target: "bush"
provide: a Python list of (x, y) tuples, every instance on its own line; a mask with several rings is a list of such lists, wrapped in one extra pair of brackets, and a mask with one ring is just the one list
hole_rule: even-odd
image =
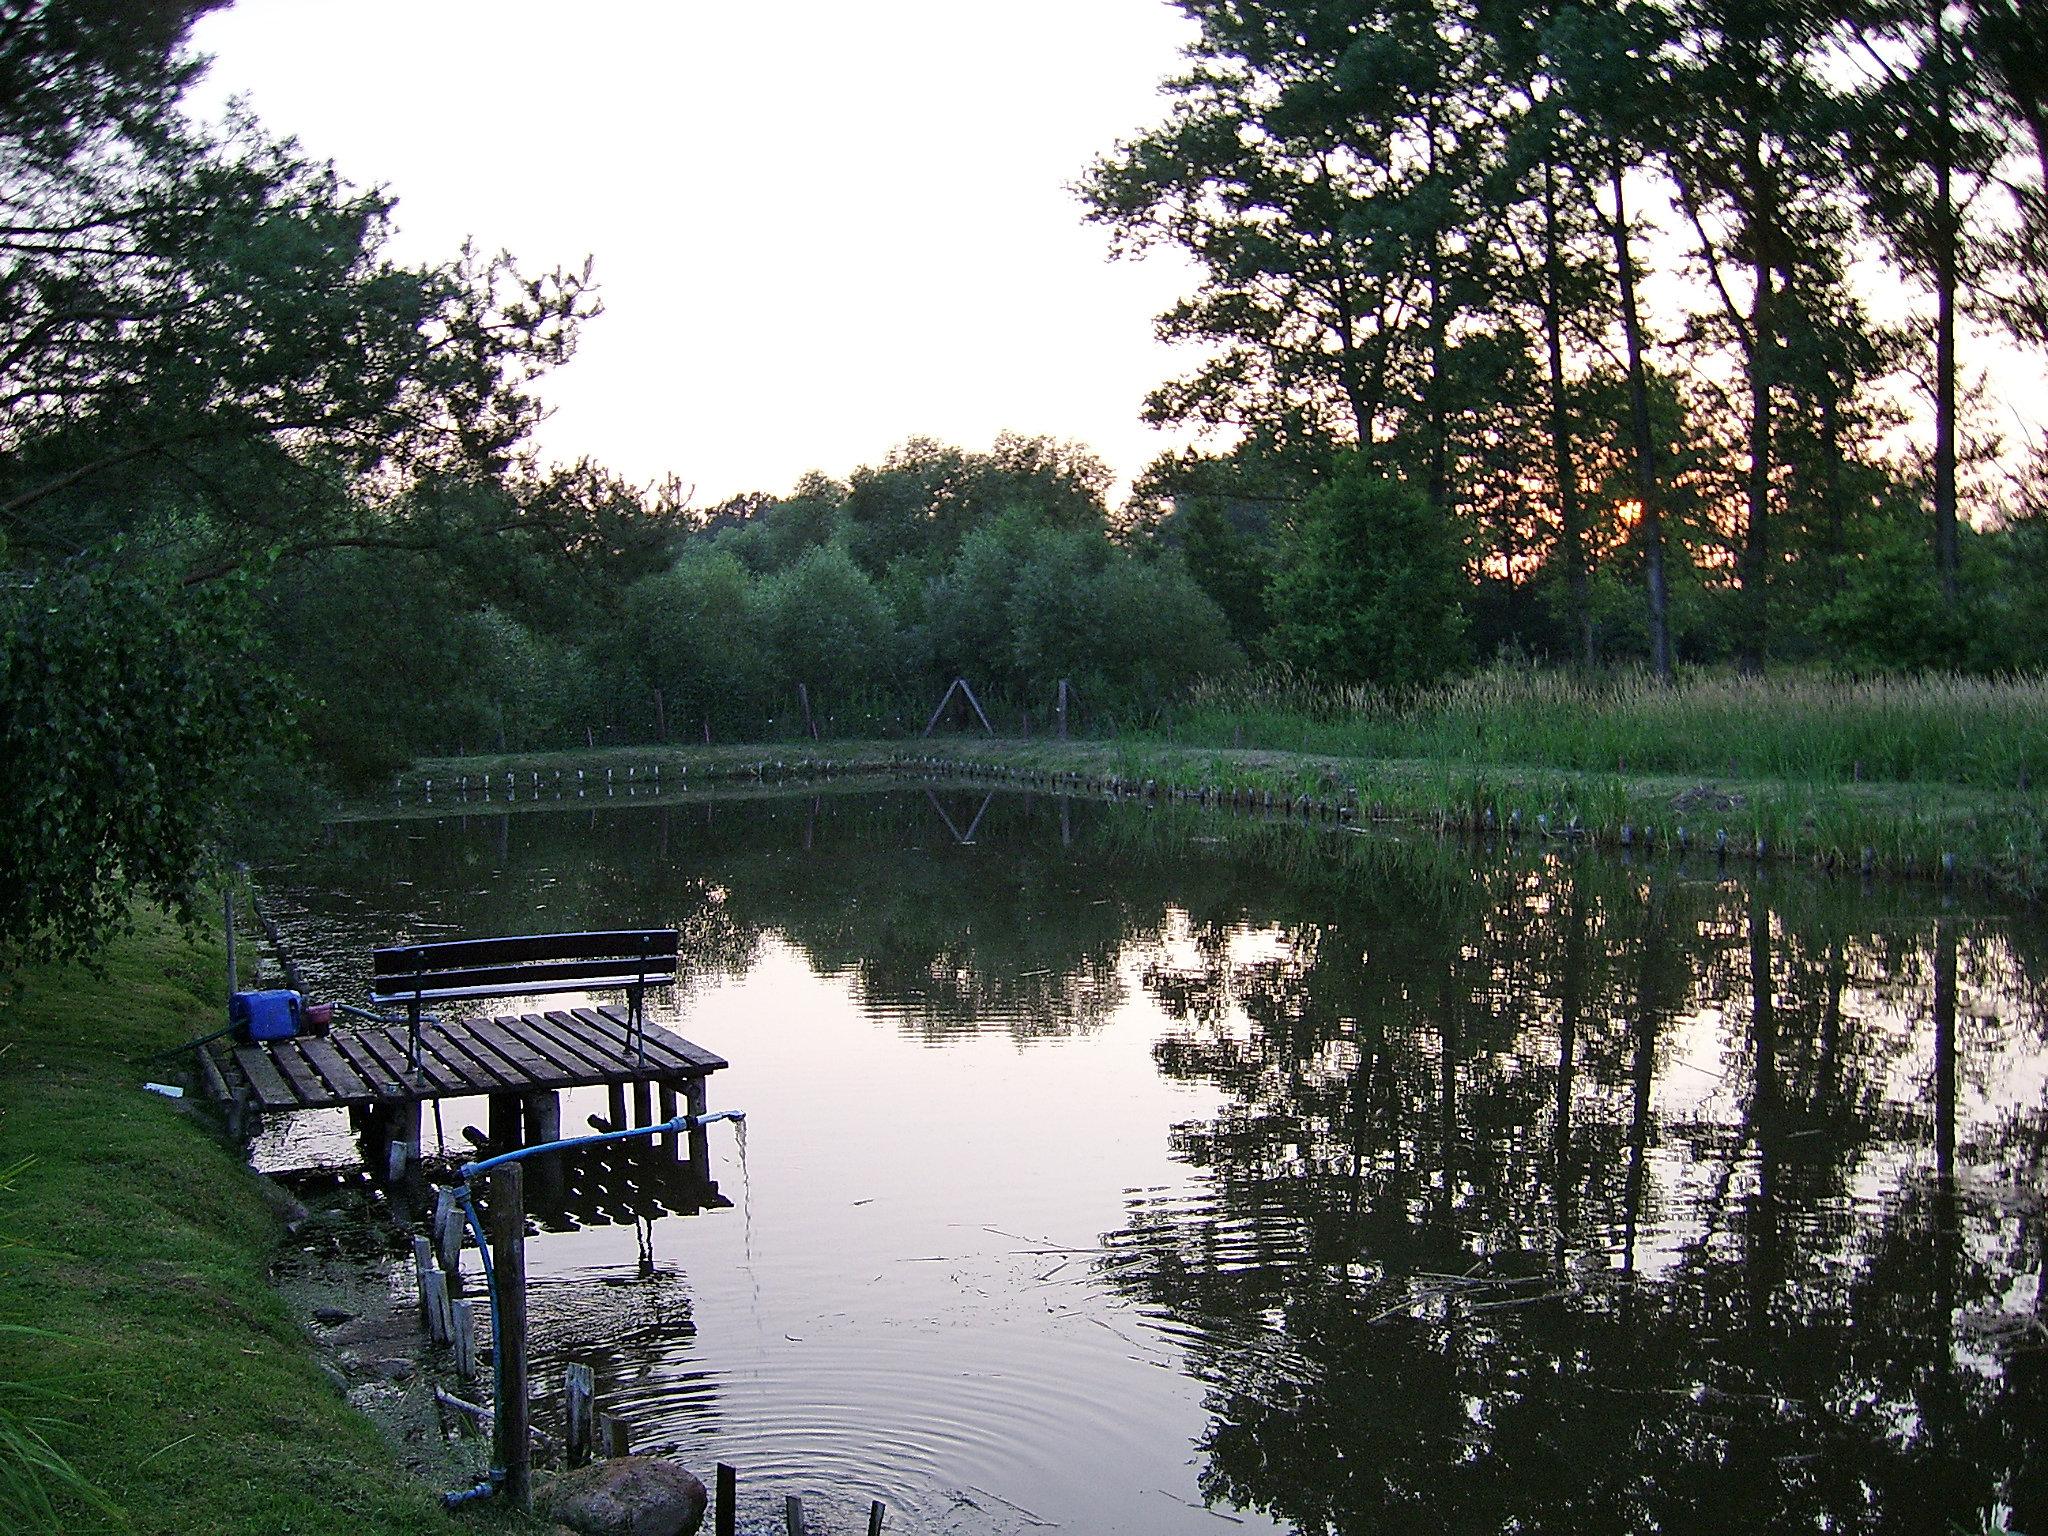
[(1302, 503), (1295, 520), (1296, 536), (1275, 575), (1269, 598), (1274, 624), (1267, 643), (1272, 660), (1331, 683), (1400, 687), (1430, 684), (1465, 663), (1462, 554), (1451, 525), (1414, 492), (1355, 455), (1341, 463), (1331, 480)]

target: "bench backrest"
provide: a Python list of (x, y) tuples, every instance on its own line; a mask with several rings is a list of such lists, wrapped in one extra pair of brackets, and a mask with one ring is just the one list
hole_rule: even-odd
[(652, 929), (517, 936), (384, 946), (374, 949), (371, 994), (374, 1005), (471, 999), (575, 991), (625, 989), (637, 996), (646, 986), (671, 984), (676, 980), (679, 946), (677, 929)]

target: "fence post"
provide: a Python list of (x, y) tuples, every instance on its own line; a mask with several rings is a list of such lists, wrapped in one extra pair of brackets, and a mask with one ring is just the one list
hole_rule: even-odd
[(493, 1174), (491, 1221), (498, 1317), (492, 1341), (500, 1390), (493, 1404), (494, 1460), (505, 1471), (504, 1496), (516, 1508), (526, 1512), (531, 1506), (531, 1461), (526, 1344), (526, 1287), (523, 1182), (519, 1163), (505, 1164)]

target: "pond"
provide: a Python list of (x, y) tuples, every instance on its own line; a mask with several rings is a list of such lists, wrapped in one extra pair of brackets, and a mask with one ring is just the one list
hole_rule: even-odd
[[(656, 1017), (732, 1062), (711, 1080), (710, 1105), (747, 1111), (744, 1145), (714, 1126), (713, 1169), (728, 1206), (687, 1215), (567, 1224), (529, 1243), (539, 1376), (591, 1361), (602, 1401), (701, 1472), (730, 1461), (763, 1512), (792, 1491), (840, 1531), (883, 1498), (894, 1530), (929, 1532), (1974, 1530), (1995, 1499), (2014, 1503), (2016, 1530), (2048, 1528), (2048, 1346), (2042, 1178), (2048, 1147), (2048, 927), (1972, 898), (1655, 859), (1629, 864), (1557, 846), (1490, 849), (957, 785), (466, 807), (342, 825), (264, 884), (317, 994), (361, 998), (369, 945), (394, 939), (666, 923), (681, 929), (686, 978)], [(270, 1130), (260, 1153), (272, 1165), (346, 1157), (345, 1129), (312, 1116)], [(564, 1106), (565, 1128), (603, 1111), (602, 1090)], [(452, 1103), (444, 1134), (483, 1115)]]

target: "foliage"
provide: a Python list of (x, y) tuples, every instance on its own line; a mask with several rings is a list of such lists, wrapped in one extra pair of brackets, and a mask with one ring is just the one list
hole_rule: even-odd
[[(406, 630), (362, 633), (358, 616), (380, 605), (367, 565), (296, 565), (335, 549), (443, 556), (494, 593), (535, 598), (559, 585), (534, 575), (536, 561), (567, 573), (636, 552), (621, 526), (651, 527), (644, 507), (588, 465), (544, 474), (518, 464), (539, 409), (532, 382), (572, 350), (580, 321), (595, 309), (586, 272), (526, 277), (503, 255), (408, 267), (389, 256), (390, 198), (353, 187), (238, 111), (217, 129), (186, 120), (178, 102), (198, 70), (183, 41), (205, 0), (137, 6), (29, 0), (0, 14), (0, 269), (0, 564), (6, 574), (6, 788), (0, 843), (19, 878), (0, 902), (0, 948), (90, 955), (118, 925), (134, 891), (177, 905), (210, 859), (238, 762), (276, 756), (288, 695), (263, 679), (282, 654), (327, 697), (316, 744), (354, 772), (388, 761), (394, 678), (418, 672), (445, 623), (425, 602), (408, 601)], [(247, 573), (278, 574), (267, 627), (254, 623), (263, 592)], [(398, 570), (402, 601), (419, 598), (423, 577)]]
[(159, 566), (130, 570), (82, 567), (45, 569), (0, 592), (0, 838), (13, 874), (0, 891), (0, 953), (14, 957), (29, 949), (89, 959), (126, 918), (130, 890), (190, 913), (196, 881), (206, 869), (245, 755), (284, 736), (283, 698), (256, 661), (252, 582), (229, 578), (191, 590)]
[(1433, 682), (1463, 663), (1462, 556), (1446, 523), (1416, 493), (1355, 458), (1304, 503), (1296, 518), (1293, 541), (1269, 591), (1275, 622), (1268, 644), (1273, 659), (1330, 682), (1402, 687)]

